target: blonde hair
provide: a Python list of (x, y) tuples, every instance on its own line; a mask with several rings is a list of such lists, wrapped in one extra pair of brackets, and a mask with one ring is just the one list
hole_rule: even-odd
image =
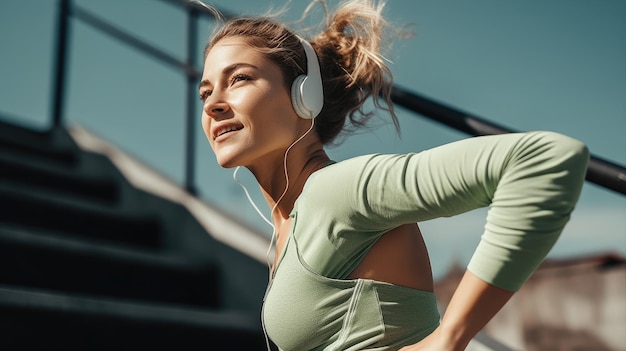
[[(346, 127), (346, 117), (354, 127), (362, 127), (374, 115), (374, 111), (365, 111), (363, 107), (367, 99), (371, 97), (375, 107), (388, 111), (398, 132), (399, 126), (390, 97), (393, 78), (382, 54), (382, 43), (386, 41), (385, 33), (391, 28), (382, 15), (384, 3), (375, 4), (372, 0), (353, 0), (344, 2), (331, 14), (324, 0), (314, 0), (305, 12), (303, 18), (306, 17), (314, 4), (321, 4), (325, 10), (325, 27), (309, 41), (317, 53), (320, 64), (324, 94), (324, 107), (316, 119), (315, 131), (324, 145), (333, 142)], [(216, 42), (227, 37), (240, 37), (246, 44), (259, 50), (281, 69), (285, 85), (289, 90), (295, 78), (306, 71), (306, 56), (296, 34), (284, 24), (269, 17), (246, 17), (229, 20), (215, 33), (205, 49), (205, 57)]]

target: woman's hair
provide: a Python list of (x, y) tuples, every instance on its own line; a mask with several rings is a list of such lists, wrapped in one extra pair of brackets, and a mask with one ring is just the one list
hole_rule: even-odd
[[(321, 3), (325, 10), (325, 28), (309, 41), (317, 53), (322, 76), (324, 96), (324, 105), (315, 122), (316, 131), (323, 144), (332, 143), (345, 127), (348, 117), (353, 127), (363, 126), (374, 115), (374, 111), (365, 112), (363, 106), (366, 100), (371, 97), (375, 106), (389, 112), (397, 131), (399, 126), (390, 97), (393, 78), (381, 52), (381, 44), (385, 41), (384, 35), (389, 26), (382, 15), (384, 3), (376, 4), (368, 0), (353, 0), (342, 3), (333, 14), (329, 12), (324, 0), (316, 0), (305, 10), (305, 17), (314, 3)], [(281, 69), (286, 88), (290, 89), (295, 78), (306, 71), (306, 57), (302, 46), (296, 34), (285, 25), (268, 17), (244, 18), (228, 20), (213, 36), (205, 50), (205, 58), (212, 46), (225, 37), (239, 37), (248, 45), (262, 52)]]

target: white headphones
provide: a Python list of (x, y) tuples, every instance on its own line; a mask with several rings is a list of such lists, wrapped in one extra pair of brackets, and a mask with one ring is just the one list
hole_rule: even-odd
[(295, 111), (301, 118), (308, 119), (313, 119), (321, 112), (323, 105), (323, 89), (320, 68), (317, 56), (313, 48), (310, 43), (303, 39), (298, 37), (304, 49), (307, 61), (307, 74), (296, 77), (292, 85), (291, 92), (291, 99)]

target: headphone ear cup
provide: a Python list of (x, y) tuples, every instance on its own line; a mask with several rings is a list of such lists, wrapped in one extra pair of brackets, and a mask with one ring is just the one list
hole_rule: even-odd
[(302, 92), (304, 80), (308, 77), (305, 75), (301, 75), (296, 77), (292, 85), (291, 90), (291, 99), (293, 107), (298, 116), (304, 119), (311, 119), (313, 118), (308, 110), (305, 108), (303, 100)]

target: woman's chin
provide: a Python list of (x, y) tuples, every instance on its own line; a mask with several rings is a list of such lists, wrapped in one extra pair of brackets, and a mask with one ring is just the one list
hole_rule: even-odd
[(237, 159), (233, 157), (228, 157), (225, 155), (216, 155), (216, 158), (217, 162), (220, 167), (228, 169), (229, 168), (233, 168), (238, 166), (242, 166), (241, 162), (237, 162)]
[(227, 169), (232, 168), (239, 166), (239, 164), (234, 163), (236, 162), (222, 161), (218, 159), (218, 163), (220, 167)]

